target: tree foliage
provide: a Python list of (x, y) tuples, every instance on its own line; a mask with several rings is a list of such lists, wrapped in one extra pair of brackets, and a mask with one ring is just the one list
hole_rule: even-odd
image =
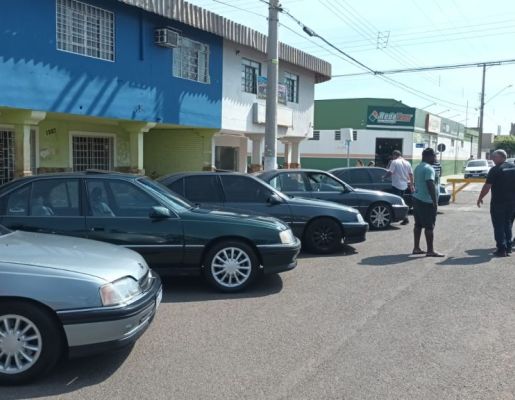
[(515, 136), (509, 135), (511, 136), (497, 136), (494, 143), (496, 149), (502, 149), (506, 151), (510, 157), (511, 157), (515, 155)]

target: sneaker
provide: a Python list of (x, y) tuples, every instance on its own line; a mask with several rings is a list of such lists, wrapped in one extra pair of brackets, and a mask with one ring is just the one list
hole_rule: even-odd
[(409, 219), (405, 218), (407, 219), (404, 219), (401, 223), (401, 225), (405, 225), (409, 224)]

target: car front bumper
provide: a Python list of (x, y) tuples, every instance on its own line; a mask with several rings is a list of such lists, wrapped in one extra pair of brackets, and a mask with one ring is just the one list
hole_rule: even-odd
[(404, 220), (408, 214), (410, 208), (406, 205), (392, 205), (393, 221), (395, 222)]
[(281, 244), (267, 245), (258, 245), (264, 273), (269, 274), (277, 273), (292, 270), (297, 266), (297, 257), (301, 249), (301, 242), (297, 237), (295, 243), (288, 245)]
[(152, 322), (162, 297), (162, 288), (161, 281), (158, 275), (154, 273), (152, 287), (133, 303), (119, 307), (107, 307), (77, 310), (65, 310), (57, 313), (63, 325), (68, 344), (68, 354), (70, 358), (86, 356), (103, 352), (131, 345), (145, 332)]
[(485, 178), (488, 176), (488, 172), (465, 172), (464, 175), (465, 179), (470, 178)]
[(366, 234), (369, 230), (369, 226), (367, 222), (344, 222), (342, 224), (344, 235), (344, 244), (353, 244), (363, 242), (366, 240)]

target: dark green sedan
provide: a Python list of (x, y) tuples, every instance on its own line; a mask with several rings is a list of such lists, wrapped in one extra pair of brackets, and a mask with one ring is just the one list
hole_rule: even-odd
[(286, 225), (275, 218), (244, 215), (236, 213), (201, 209), (174, 195), (165, 187), (148, 178), (129, 174), (86, 172), (43, 175), (18, 179), (0, 187), (0, 223), (12, 230), (19, 230), (82, 237), (117, 244), (139, 252), (151, 267), (161, 274), (190, 275), (203, 274), (211, 284), (220, 290), (228, 292), (238, 291), (247, 286), (262, 273), (268, 274), (290, 270), (296, 267), (296, 258), (300, 250), (300, 242)]

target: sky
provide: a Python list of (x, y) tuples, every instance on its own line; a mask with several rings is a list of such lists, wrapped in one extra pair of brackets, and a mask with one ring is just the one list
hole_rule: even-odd
[[(515, 0), (391, 0), (387, 2), (376, 0), (282, 0), (281, 5), (301, 22), (371, 69), (377, 71), (394, 69), (515, 59)], [(478, 125), (482, 68), (475, 68), (431, 72), (388, 75), (387, 79), (370, 75), (347, 77), (334, 77), (328, 82), (316, 85), (315, 99), (381, 97), (399, 100), (412, 107), (423, 108), (430, 112), (464, 123), (471, 127)], [(486, 76), (484, 132), (497, 133), (499, 125), (502, 134), (509, 134), (511, 121), (515, 123), (515, 64), (487, 68)], [(281, 13), (279, 35), (281, 41), (328, 61), (332, 64), (333, 75), (363, 72), (362, 68), (353, 64), (318, 39), (308, 37), (293, 19)], [(262, 32), (266, 33), (268, 7), (264, 0), (187, 0), (192, 3)]]

